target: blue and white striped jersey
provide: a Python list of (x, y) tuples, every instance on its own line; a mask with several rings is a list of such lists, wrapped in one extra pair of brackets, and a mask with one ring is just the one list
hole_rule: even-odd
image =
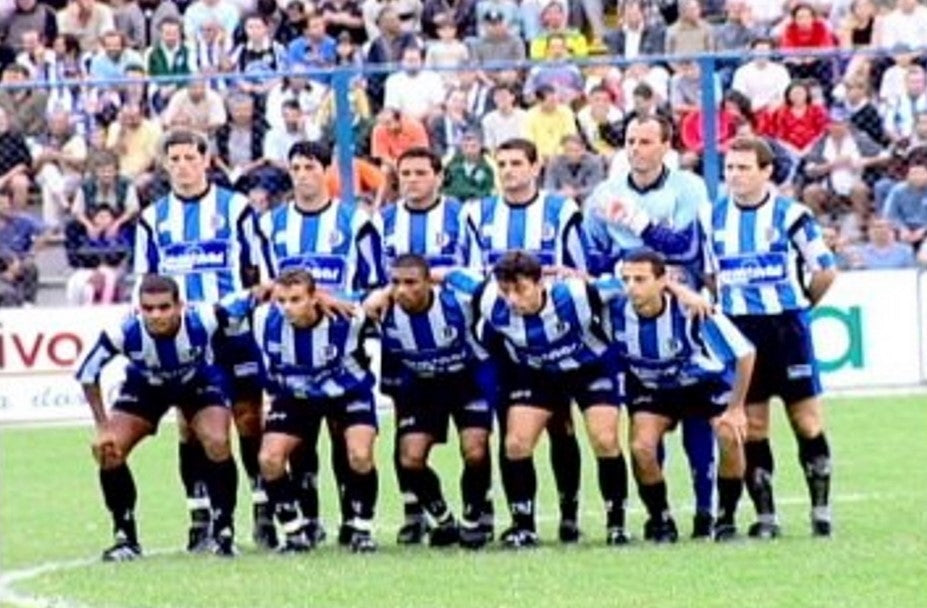
[(170, 276), (178, 280), (182, 299), (188, 302), (214, 302), (245, 287), (245, 273), (248, 268), (257, 267), (260, 281), (271, 277), (268, 244), (261, 234), (256, 215), (243, 195), (215, 186), (211, 186), (200, 199), (184, 200), (172, 193), (162, 198), (142, 211), (136, 232), (135, 255), (135, 273), (139, 277), (152, 273)]
[(369, 370), (363, 342), (367, 321), (361, 310), (351, 319), (322, 317), (313, 327), (297, 328), (287, 320), (281, 308), (274, 303), (258, 306), (253, 315), (252, 326), (255, 339), (263, 354), (264, 370), (269, 392), (300, 399), (323, 398), (336, 398), (359, 391), (368, 390), (374, 385), (374, 377)]
[(415, 376), (422, 378), (432, 378), (439, 375), (461, 373), (486, 356), (475, 340), (473, 332), (473, 313), (471, 303), (454, 289), (433, 286), (431, 303), (428, 309), (420, 313), (410, 314), (394, 303), (388, 310), (381, 323), (382, 357), (392, 357)]
[(427, 259), (431, 267), (466, 266), (470, 259), (469, 250), (470, 243), (467, 220), (467, 212), (465, 207), (457, 198), (439, 197), (438, 201), (427, 209), (419, 210), (410, 208), (401, 200), (385, 208), (381, 211), (384, 239), (384, 249), (387, 262), (391, 263), (397, 256), (410, 253), (420, 255)]
[(321, 210), (311, 212), (303, 211), (292, 201), (265, 214), (261, 219), (261, 228), (271, 244), (271, 265), (277, 273), (291, 267), (304, 268), (311, 273), (319, 286), (344, 295), (357, 295), (371, 288), (384, 284), (386, 280), (382, 265), (382, 242), (381, 235), (367, 210), (356, 204), (333, 200)]
[(644, 387), (654, 390), (676, 389), (712, 380), (720, 380), (730, 385), (733, 380), (734, 366), (737, 359), (752, 352), (755, 348), (723, 314), (717, 313), (703, 320), (689, 316), (676, 299), (669, 294), (664, 294), (664, 310), (654, 318), (640, 317), (628, 297), (615, 298), (608, 304), (605, 325), (615, 353), (625, 361), (628, 370)]
[(538, 257), (543, 265), (555, 265), (587, 270), (587, 243), (582, 227), (582, 214), (576, 202), (572, 199), (541, 190), (534, 201), (524, 205), (511, 205), (500, 196), (490, 196), (470, 205), (470, 259), (467, 266), (471, 268), (488, 268), (507, 252), (518, 249), (527, 251)]
[[(700, 223), (700, 214), (711, 208), (706, 186), (700, 177), (688, 171), (665, 168), (655, 184), (642, 190), (634, 185), (629, 174), (625, 173), (601, 183), (592, 193), (586, 203), (584, 214), (584, 227), (590, 243), (591, 253), (597, 273), (611, 272), (615, 264), (630, 250), (647, 246), (663, 254), (670, 266), (682, 270), (681, 276), (688, 285), (697, 289), (701, 287), (705, 255), (704, 231)], [(642, 226), (632, 227), (609, 221), (606, 216), (609, 206), (622, 201), (644, 211), (650, 222)]]
[(713, 208), (708, 229), (711, 247), (709, 272), (716, 275), (721, 308), (727, 315), (775, 315), (785, 311), (804, 310), (810, 305), (805, 286), (805, 274), (835, 267), (835, 259), (823, 240), (820, 227), (807, 207), (790, 199), (771, 192), (763, 203), (755, 207), (740, 207), (730, 197), (721, 197)]
[(474, 298), (474, 306), (478, 323), (484, 323), (502, 338), (511, 361), (537, 369), (560, 372), (574, 370), (599, 361), (608, 349), (608, 339), (602, 324), (604, 301), (596, 286), (579, 279), (572, 278), (544, 283), (545, 299), (542, 309), (534, 315), (522, 315), (512, 310), (499, 291), (497, 282), (493, 279), (481, 281), (479, 276), (471, 272), (456, 270), (450, 272), (445, 280), (448, 285)]
[(197, 373), (213, 363), (211, 338), (221, 324), (212, 305), (187, 306), (182, 315), (181, 324), (176, 335), (163, 337), (150, 335), (140, 313), (130, 313), (118, 326), (104, 330), (79, 367), (76, 377), (82, 384), (92, 384), (98, 382), (101, 373), (106, 364), (118, 355), (124, 355), (128, 360), (126, 371), (128, 377), (137, 376), (153, 386), (177, 385), (190, 381)]

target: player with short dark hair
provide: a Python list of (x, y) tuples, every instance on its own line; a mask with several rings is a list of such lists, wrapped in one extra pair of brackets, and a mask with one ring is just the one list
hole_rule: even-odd
[(620, 274), (628, 294), (610, 301), (605, 321), (617, 355), (625, 361), (627, 405), (631, 419), (631, 443), (632, 461), (640, 495), (649, 515), (644, 531), (645, 539), (660, 543), (676, 541), (678, 533), (668, 505), (666, 485), (658, 456), (658, 448), (664, 435), (686, 416), (708, 419), (715, 431), (719, 449), (719, 471), (717, 479), (719, 510), (711, 535), (718, 541), (730, 540), (736, 535), (735, 512), (742, 491), (744, 467), (743, 441), (746, 431), (745, 399), (754, 361), (754, 348), (723, 314), (716, 313), (704, 318), (693, 316), (666, 288), (668, 277), (663, 255), (649, 249), (641, 249), (626, 254)]
[(829, 497), (832, 462), (824, 427), (819, 372), (810, 330), (809, 309), (820, 302), (836, 278), (835, 260), (824, 241), (819, 224), (806, 206), (778, 194), (770, 181), (773, 156), (766, 143), (758, 138), (735, 138), (725, 156), (725, 179), (729, 193), (718, 200), (704, 223), (712, 247), (709, 271), (713, 274), (721, 309), (757, 348), (757, 360), (747, 397), (746, 486), (759, 516), (748, 532), (754, 537), (773, 538), (780, 534), (772, 489), (773, 457), (769, 442), (769, 399), (776, 395), (782, 399), (797, 441), (799, 456), (810, 494), (812, 534), (829, 537), (832, 527)]
[[(136, 276), (141, 277), (154, 272), (177, 278), (183, 300), (193, 303), (212, 303), (270, 276), (268, 243), (262, 237), (255, 212), (243, 195), (210, 183), (208, 176), (209, 159), (207, 139), (194, 130), (176, 130), (167, 135), (162, 146), (164, 161), (171, 182), (171, 192), (142, 211), (137, 225), (134, 262)], [(260, 444), (262, 393), (259, 377), (259, 354), (246, 326), (227, 328), (215, 336), (217, 362), (227, 375), (234, 418), (238, 432), (242, 463), (251, 481), (255, 543), (273, 546), (276, 542), (273, 521), (266, 507), (266, 496), (261, 488), (257, 457)], [(191, 517), (188, 551), (198, 551), (209, 537), (210, 511), (200, 471), (205, 462), (202, 446), (194, 438), (190, 438), (180, 420), (181, 441), (179, 448), (180, 473), (186, 490)]]
[[(391, 286), (370, 295), (364, 305), (380, 320), (383, 358), (395, 360), (397, 382), (392, 394), (395, 402), (398, 459), (409, 487), (431, 519), (430, 542), (431, 546), (445, 546), (457, 543), (470, 548), (480, 548), (491, 539), (480, 522), (491, 479), (488, 440), (492, 425), (490, 406), (478, 381), (479, 359), (486, 356), (476, 344), (472, 333), (473, 313), (468, 302), (452, 289), (431, 285), (429, 263), (419, 255), (403, 254), (395, 259), (391, 269)], [(449, 418), (454, 418), (464, 464), (461, 480), (463, 511), (459, 526), (442, 494), (438, 475), (427, 464), (433, 444), (446, 442)]]
[[(140, 283), (138, 313), (132, 313), (117, 327), (105, 330), (83, 360), (76, 377), (81, 383), (96, 424), (93, 454), (99, 465), (100, 484), (113, 521), (115, 544), (103, 553), (104, 561), (125, 561), (139, 558), (142, 553), (135, 522), (136, 486), (126, 461), (134, 448), (145, 436), (155, 434), (160, 420), (169, 408), (175, 405), (206, 453), (201, 472), (203, 481), (207, 484), (214, 511), (212, 533), (204, 549), (223, 556), (234, 556), (233, 516), (236, 498), (237, 474), (229, 443), (230, 409), (223, 374), (213, 363), (212, 339), (222, 323), (211, 306), (189, 307), (181, 300), (179, 286), (172, 278), (148, 274)], [(100, 388), (100, 377), (104, 366), (118, 355), (127, 357), (126, 379), (110, 412), (106, 412)]]

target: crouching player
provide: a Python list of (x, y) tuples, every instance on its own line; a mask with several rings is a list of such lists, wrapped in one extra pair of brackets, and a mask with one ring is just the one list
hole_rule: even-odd
[[(399, 460), (412, 490), (430, 518), (429, 537), (431, 546), (446, 546), (458, 543), (469, 548), (478, 548), (489, 542), (489, 533), (479, 525), (491, 478), (488, 443), (492, 422), (490, 407), (479, 386), (477, 374), (478, 358), (481, 354), (472, 334), (473, 314), (470, 304), (454, 290), (432, 285), (428, 262), (417, 254), (403, 254), (396, 258), (391, 269), (391, 286), (371, 294), (364, 304), (369, 313), (381, 319), (383, 358), (394, 361), (398, 371), (395, 392)], [(449, 420), (452, 416), (458, 431), (464, 466), (460, 482), (463, 501), (462, 518), (458, 525), (443, 496), (439, 478), (427, 462), (433, 444), (446, 442)]]
[[(134, 515), (137, 492), (127, 460), (134, 447), (145, 437), (156, 433), (159, 421), (171, 406), (177, 406), (183, 418), (204, 448), (207, 458), (203, 466), (203, 475), (213, 506), (208, 547), (211, 552), (224, 556), (234, 556), (233, 516), (237, 487), (237, 471), (230, 452), (229, 433), (231, 417), (230, 404), (225, 392), (226, 378), (214, 363), (210, 342), (220, 325), (220, 318), (212, 306), (186, 307), (180, 298), (178, 285), (172, 278), (149, 274), (140, 283), (139, 312), (131, 314), (119, 327), (103, 332), (80, 366), (77, 376), (92, 411), (96, 426), (96, 435), (92, 444), (93, 454), (99, 466), (99, 478), (106, 505), (112, 516), (115, 544), (103, 552), (104, 561), (128, 561), (142, 556)], [(128, 360), (126, 379), (110, 412), (105, 411), (99, 380), (103, 369), (116, 355), (124, 355)]]
[(298, 494), (287, 467), (291, 455), (305, 438), (317, 438), (320, 425), (326, 418), (330, 429), (343, 435), (347, 448), (349, 470), (345, 490), (352, 517), (346, 522), (351, 550), (358, 553), (377, 549), (371, 530), (379, 483), (373, 457), (377, 426), (373, 388), (374, 382), (363, 347), (367, 322), (361, 310), (356, 308), (353, 316), (328, 316), (309, 272), (302, 269), (283, 270), (274, 285), (274, 302), (260, 306), (255, 298), (241, 298), (228, 305), (229, 314), (239, 318), (250, 313), (255, 340), (263, 352), (264, 371), (272, 401), (266, 418), (259, 463), (269, 501), (273, 505), (276, 518), (286, 536), (281, 551), (298, 552), (313, 548), (317, 538), (307, 527), (308, 523), (301, 511)]
[(745, 465), (744, 444), (746, 429), (745, 399), (751, 376), (755, 355), (753, 345), (719, 312), (703, 318), (688, 314), (675, 296), (667, 290), (666, 264), (662, 255), (649, 249), (639, 249), (626, 256), (620, 272), (627, 294), (609, 301), (606, 325), (618, 354), (626, 361), (626, 394), (631, 423), (631, 447), (633, 467), (640, 495), (649, 515), (644, 530), (645, 539), (660, 543), (677, 541), (678, 532), (667, 503), (667, 490), (658, 456), (658, 447), (663, 438), (682, 418), (697, 417), (707, 419), (715, 430), (720, 454), (717, 482), (719, 509), (713, 528), (713, 537), (719, 541), (731, 540), (736, 534), (735, 513), (742, 490)]

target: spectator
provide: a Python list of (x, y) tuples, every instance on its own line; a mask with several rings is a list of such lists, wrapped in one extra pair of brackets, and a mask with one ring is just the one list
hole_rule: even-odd
[(162, 123), (168, 128), (189, 127), (210, 135), (227, 122), (227, 115), (222, 96), (217, 92), (207, 87), (205, 80), (199, 78), (189, 81), (187, 86), (176, 91), (172, 96), (161, 117)]
[(825, 131), (828, 121), (827, 113), (823, 106), (813, 103), (810, 85), (803, 81), (793, 81), (785, 91), (785, 104), (776, 110), (772, 115), (769, 122), (769, 135), (775, 138), (781, 143), (796, 157), (800, 158), (805, 156), (815, 142)]
[[(348, 114), (351, 120), (354, 149), (364, 155), (369, 152), (374, 121), (372, 116), (371, 105), (362, 81), (356, 81), (349, 90), (349, 98), (350, 110)], [(331, 95), (326, 95), (318, 112), (316, 121), (322, 131), (325, 143), (334, 149), (335, 96)]]
[(367, 36), (371, 40), (382, 34), (383, 24), (381, 23), (382, 11), (389, 6), (394, 12), (400, 32), (417, 35), (421, 28), (423, 6), (421, 0), (364, 0), (362, 10)]
[(848, 50), (881, 46), (879, 38), (882, 28), (875, 4), (872, 0), (852, 0), (848, 13), (841, 19), (837, 32), (837, 37), (841, 48)]
[(562, 147), (562, 153), (553, 157), (544, 174), (544, 188), (566, 197), (576, 199), (580, 204), (597, 185), (605, 179), (605, 174), (602, 156), (588, 152), (581, 137), (577, 135), (569, 135), (564, 137), (561, 143)]
[[(188, 48), (182, 42), (181, 22), (175, 18), (169, 17), (161, 21), (159, 41), (147, 51), (146, 63), (149, 75), (153, 78), (163, 78), (169, 76), (185, 77), (191, 73), (191, 59)], [(162, 80), (151, 84), (152, 105), (156, 113), (163, 111), (176, 91), (188, 83), (180, 78), (176, 80)]]
[(753, 22), (756, 28), (765, 35), (769, 35), (772, 30), (783, 21), (785, 14), (785, 8), (788, 2), (771, 2), (768, 0), (744, 0)]
[(105, 32), (101, 38), (100, 49), (92, 57), (89, 65), (88, 74), (91, 79), (103, 81), (110, 80), (118, 80), (124, 77), (129, 66), (140, 66), (144, 63), (141, 55), (136, 51), (126, 48), (123, 34), (114, 30)]
[(402, 54), (401, 69), (388, 76), (385, 85), (384, 106), (391, 108), (395, 108), (408, 117), (418, 120), (423, 120), (438, 113), (443, 102), (445, 93), (444, 82), (440, 75), (433, 71), (422, 69), (423, 63), (421, 48), (413, 46), (405, 49)]
[(899, 45), (904, 45), (912, 49), (923, 49), (927, 44), (927, 7), (923, 6), (918, 0), (897, 0), (895, 7), (881, 18), (877, 35), (882, 49), (893, 50)]
[[(194, 60), (191, 66), (191, 71), (215, 77), (233, 68), (228, 58), (233, 48), (233, 40), (231, 36), (227, 35), (218, 21), (207, 21), (200, 28), (197, 36), (186, 35), (188, 44), (192, 50), (191, 54)], [(225, 80), (221, 78), (211, 78), (209, 84), (213, 89), (220, 90), (225, 90)]]
[(266, 100), (265, 118), (270, 128), (280, 128), (283, 123), (283, 104), (288, 101), (295, 101), (307, 123), (307, 128), (321, 128), (322, 124), (320, 120), (319, 112), (329, 92), (327, 87), (303, 75), (310, 67), (298, 64), (292, 67), (291, 73), (283, 78), (281, 82), (270, 91)]
[[(266, 95), (280, 80), (278, 75), (287, 65), (287, 53), (283, 46), (271, 37), (265, 17), (259, 14), (251, 14), (242, 19), (247, 40), (234, 48), (230, 56), (231, 68), (243, 77), (235, 78), (235, 86), (237, 90), (251, 95), (259, 107), (263, 107), (263, 101)], [(324, 29), (324, 21), (318, 26)]]
[[(307, 13), (302, 0), (288, 0), (284, 10), (281, 15), (281, 20), (276, 29), (274, 35), (274, 39), (287, 47), (293, 41), (300, 37), (306, 29)], [(272, 1), (275, 7), (277, 6), (276, 0), (263, 0), (266, 1)]]
[(666, 41), (666, 53), (673, 55), (692, 55), (709, 52), (714, 48), (713, 32), (710, 24), (701, 17), (701, 6), (698, 0), (682, 0), (679, 20), (667, 28)]
[(149, 46), (145, 15), (136, 0), (110, 0), (110, 5), (113, 10), (115, 29), (123, 35), (126, 45), (131, 48), (138, 50), (142, 50)]
[(456, 34), (459, 34), (462, 39), (471, 38), (477, 34), (476, 21), (476, 14), (477, 0), (424, 0), (422, 14), (422, 32), (428, 39), (440, 38), (440, 28), (442, 23), (452, 23)]
[[(513, 0), (477, 0), (476, 13), (478, 28), (477, 36), (483, 38), (487, 36), (489, 28), (494, 24), (501, 22), (505, 24), (505, 30), (517, 39), (522, 41), (522, 50), (524, 50), (524, 37), (522, 33), (522, 22), (519, 5)], [(489, 15), (493, 15), (492, 20)]]
[(253, 190), (261, 190), (268, 193), (281, 191), (281, 183), (283, 178), (264, 156), (264, 144), (267, 131), (266, 123), (256, 111), (254, 101), (250, 96), (238, 93), (231, 96), (228, 101), (229, 122), (218, 129), (215, 139), (216, 149), (215, 163), (236, 190), (251, 195)]
[(21, 38), (21, 51), (16, 57), (16, 63), (27, 68), (29, 72), (28, 78), (33, 81), (51, 84), (57, 80), (55, 69), (56, 59), (54, 51), (45, 45), (41, 33), (37, 30), (30, 30), (22, 31)]
[(823, 240), (828, 249), (833, 253), (838, 270), (850, 270), (858, 256), (851, 248), (848, 248), (846, 243), (839, 235), (836, 229), (831, 226), (823, 226), (821, 230)]
[(0, 304), (8, 306), (18, 306), (24, 303), (35, 304), (37, 297), (39, 271), (34, 259), (34, 251), (45, 242), (45, 228), (38, 220), (26, 213), (16, 210), (15, 202), (0, 186)]
[(194, 40), (202, 38), (204, 27), (218, 25), (224, 35), (224, 39), (231, 43), (234, 33), (239, 22), (240, 15), (238, 7), (228, 0), (195, 0), (185, 9), (183, 19), (185, 36), (189, 39)]
[[(396, 9), (389, 5), (384, 5), (379, 11), (377, 22), (379, 26), (379, 36), (373, 38), (369, 46), (366, 59), (367, 63), (375, 65), (397, 63), (401, 61), (404, 55), (404, 50), (410, 47), (421, 48), (421, 43), (413, 33), (403, 31), (402, 24)], [(376, 108), (383, 107), (387, 72), (370, 74), (368, 89), (371, 101)]]
[(530, 58), (538, 60), (548, 57), (548, 45), (551, 37), (557, 37), (563, 39), (572, 57), (583, 58), (588, 55), (588, 47), (586, 39), (581, 32), (568, 27), (565, 7), (555, 0), (552, 0), (546, 4), (541, 12), (541, 22), (543, 29), (538, 36), (530, 38)]
[(640, 1), (630, 1), (625, 3), (622, 18), (621, 28), (605, 34), (604, 42), (610, 53), (631, 60), (643, 56), (664, 54), (666, 29), (661, 25), (648, 25), (645, 21)]
[(443, 188), (444, 194), (454, 197), (462, 201), (466, 201), (490, 196), (495, 188), (495, 178), (492, 166), (484, 154), (481, 141), (483, 136), (477, 128), (469, 128), (462, 135), (459, 148), (447, 164), (444, 173), (444, 183)]
[[(493, 6), (483, 14), (483, 21), (484, 25), (480, 37), (471, 41), (470, 54), (474, 63), (478, 65), (499, 62), (514, 62), (524, 60), (526, 55), (525, 42), (516, 35), (506, 19), (505, 13), (499, 8)], [(491, 83), (492, 79), (483, 71), (480, 78), (487, 83)]]
[[(678, 64), (676, 73), (672, 77), (670, 83), (670, 106), (678, 120), (691, 113), (697, 111), (701, 108), (703, 94), (701, 82), (701, 69), (698, 63), (694, 61), (683, 61)], [(716, 73), (712, 79), (715, 84), (715, 100), (721, 100), (721, 83)]]
[(674, 124), (672, 113), (668, 106), (662, 103), (656, 95), (652, 87), (646, 83), (640, 83), (634, 88), (630, 97), (631, 102), (630, 109), (625, 115), (621, 129), (620, 144), (623, 147), (626, 130), (631, 121), (640, 116), (648, 116), (654, 114), (658, 114), (664, 117), (670, 124)]
[(544, 63), (531, 68), (527, 77), (524, 90), (525, 97), (529, 102), (535, 99), (537, 90), (542, 87), (552, 88), (560, 101), (566, 104), (571, 104), (584, 93), (584, 81), (583, 74), (577, 66), (569, 61), (570, 57), (570, 52), (565, 38), (557, 35), (548, 36), (547, 47), (548, 55)]
[(527, 111), (515, 105), (516, 97), (516, 92), (507, 86), (501, 85), (493, 89), (492, 96), (495, 109), (484, 116), (481, 122), (485, 147), (492, 153), (502, 143), (510, 139), (523, 138), (527, 137)]
[(474, 119), (479, 120), (491, 109), (491, 98), (492, 84), (488, 84), (481, 79), (481, 75), (475, 63), (468, 63), (465, 68), (458, 71), (456, 87), (464, 93), (467, 110)]
[(32, 88), (26, 86), (29, 81), (29, 71), (23, 66), (15, 63), (7, 66), (3, 71), (0, 84), (16, 88), (0, 88), (0, 107), (5, 111), (10, 123), (10, 130), (27, 136), (34, 136), (40, 133), (44, 127), (46, 109), (48, 101), (47, 95), (36, 87)]
[(908, 70), (916, 65), (918, 54), (905, 46), (900, 46), (893, 49), (892, 59), (893, 63), (884, 71), (879, 87), (879, 101), (885, 104), (899, 97), (904, 97), (906, 90), (906, 83)]
[(921, 158), (914, 158), (909, 165), (905, 181), (898, 183), (891, 188), (886, 199), (884, 207), (884, 217), (889, 220), (898, 231), (899, 238), (901, 242), (917, 247), (924, 239), (927, 234), (927, 159)]
[[(321, 132), (315, 124), (305, 119), (299, 104), (296, 100), (288, 100), (282, 104), (282, 125), (270, 128), (265, 136), (263, 146), (263, 156), (268, 160), (270, 165), (278, 169), (283, 175), (287, 174), (289, 166), (289, 152), (294, 144), (301, 141), (318, 141), (321, 137)], [(275, 192), (271, 192), (272, 196), (280, 193), (290, 188), (289, 178), (281, 176), (281, 186), (277, 188)]]
[(83, 306), (99, 304), (113, 304), (122, 300), (120, 287), (125, 274), (125, 261), (128, 257), (130, 244), (119, 235), (111, 236), (111, 227), (114, 223), (115, 219), (110, 209), (103, 206), (94, 213), (92, 223), (94, 230), (100, 235), (95, 238), (88, 238), (84, 248), (85, 266), (76, 269), (71, 272), (66, 285), (66, 300), (70, 306)]
[(606, 86), (599, 85), (589, 92), (587, 105), (577, 113), (577, 121), (583, 137), (594, 152), (610, 159), (616, 148), (620, 146), (623, 129), (623, 113), (614, 102), (614, 96)]
[(869, 221), (868, 228), (869, 242), (859, 247), (852, 268), (866, 270), (879, 270), (911, 268), (915, 266), (915, 257), (911, 246), (896, 241), (895, 231), (889, 220), (874, 215)]
[(85, 53), (94, 52), (102, 35), (115, 29), (115, 24), (112, 9), (107, 5), (97, 0), (75, 0), (57, 14), (58, 24), (58, 30), (60, 34), (70, 34), (76, 36), (81, 51)]
[(714, 49), (720, 52), (735, 52), (747, 50), (757, 37), (757, 33), (750, 23), (750, 16), (749, 9), (743, 0), (726, 0), (726, 13), (724, 22), (715, 27), (713, 36), (714, 44)]
[(26, 208), (31, 182), (29, 176), (29, 169), (32, 164), (32, 159), (25, 140), (22, 134), (13, 129), (6, 111), (0, 106), (0, 189), (9, 193), (13, 209), (22, 210)]
[(537, 103), (527, 111), (526, 124), (527, 139), (533, 142), (538, 150), (538, 155), (544, 164), (558, 152), (563, 137), (577, 133), (575, 115), (569, 106), (561, 103), (553, 88), (548, 86), (542, 86), (536, 91)]
[(121, 108), (118, 121), (107, 131), (106, 148), (115, 152), (120, 161), (120, 174), (130, 178), (138, 190), (144, 193), (152, 178), (162, 133), (160, 126), (153, 120), (144, 117), (139, 105), (135, 103), (128, 103)]
[(430, 120), (428, 124), (428, 131), (431, 148), (441, 156), (453, 156), (458, 151), (463, 135), (478, 125), (467, 110), (466, 97), (463, 91), (459, 89), (451, 89), (447, 94), (442, 112)]
[(732, 84), (732, 88), (742, 93), (749, 98), (754, 112), (759, 115), (767, 115), (782, 105), (785, 99), (785, 93), (789, 86), (791, 80), (788, 70), (780, 63), (771, 59), (768, 55), (774, 48), (773, 40), (758, 37), (750, 46), (751, 53), (757, 54), (752, 59), (735, 70)]
[[(373, 209), (378, 209), (382, 204), (388, 183), (385, 173), (373, 163), (361, 157), (355, 157), (352, 162), (354, 186), (353, 190), (355, 197), (368, 201)], [(336, 198), (341, 196), (341, 177), (336, 148), (331, 165), (325, 170), (325, 183), (329, 196)]]
[(825, 185), (830, 192), (841, 198), (850, 197), (853, 191), (868, 191), (864, 178), (865, 172), (886, 160), (881, 147), (862, 131), (858, 131), (850, 126), (848, 112), (842, 107), (836, 106), (831, 109), (826, 133), (813, 145), (806, 158), (805, 175), (809, 178)]
[[(326, 33), (326, 21), (323, 15), (319, 13), (308, 16), (304, 36), (291, 41), (287, 50), (287, 59), (291, 65), (300, 64), (316, 70), (333, 66), (336, 60), (336, 40)], [(323, 74), (311, 74), (310, 78), (323, 84), (328, 84), (328, 76)]]
[(844, 83), (845, 91), (845, 105), (850, 113), (850, 121), (853, 127), (865, 133), (874, 141), (882, 146), (887, 146), (891, 143), (882, 125), (882, 119), (877, 109), (871, 100), (871, 91), (867, 80), (858, 76), (849, 76)]
[(629, 65), (625, 71), (621, 86), (625, 112), (632, 112), (635, 107), (634, 95), (638, 85), (644, 84), (648, 87), (654, 103), (658, 105), (668, 104), (671, 75), (669, 71), (662, 65), (643, 62), (637, 62)]
[[(794, 51), (806, 49), (819, 51), (832, 48), (836, 45), (834, 36), (825, 20), (817, 16), (813, 7), (806, 2), (797, 2), (791, 10), (791, 18), (783, 29), (780, 42), (781, 48), (788, 51)], [(824, 57), (790, 55), (785, 62), (793, 79), (804, 78), (813, 78), (821, 85), (828, 88), (832, 83), (831, 59)]]
[[(119, 159), (112, 152), (104, 151), (92, 156), (88, 177), (81, 182), (74, 198), (72, 209), (72, 219), (65, 228), (65, 247), (69, 265), (73, 268), (97, 267), (98, 248), (105, 240), (112, 248), (121, 243), (123, 249), (127, 249), (134, 239), (134, 225), (140, 206), (137, 190), (130, 179), (118, 174)], [(98, 217), (99, 212), (106, 210), (108, 217)]]
[(456, 78), (456, 72), (452, 70), (464, 64), (469, 60), (469, 48), (458, 37), (458, 30), (451, 14), (446, 13), (435, 16), (434, 24), (437, 29), (437, 40), (433, 40), (428, 43), (425, 58), (425, 68), (444, 70), (439, 72), (446, 85), (450, 87)]
[(661, 27), (665, 28), (668, 24), (675, 23), (679, 16), (679, 9), (677, 0), (617, 0), (617, 8), (620, 14), (624, 15), (632, 4), (639, 5), (644, 17), (644, 22), (646, 27)]
[(45, 4), (35, 0), (16, 0), (14, 12), (5, 20), (0, 20), (0, 41), (18, 52), (23, 50), (22, 42), (23, 36), (26, 32), (31, 31), (38, 33), (40, 39), (48, 41), (54, 40), (58, 32), (57, 19), (54, 11)]
[(363, 44), (367, 38), (364, 26), (364, 21), (360, 3), (349, 0), (324, 0), (319, 9), (325, 20), (327, 35), (333, 39), (337, 39), (346, 32), (355, 45)]
[(919, 65), (912, 65), (907, 68), (905, 76), (905, 89), (903, 94), (886, 100), (886, 105), (884, 115), (885, 120), (884, 125), (887, 136), (894, 142), (911, 136), (914, 130), (916, 115), (927, 111), (927, 79), (924, 68)]
[(168, 18), (181, 21), (182, 16), (177, 3), (173, 0), (138, 0), (138, 4), (146, 17), (146, 34), (148, 42), (146, 46), (152, 46), (157, 44), (160, 40), (160, 27), (162, 22)]
[(291, 38), (286, 42), (282, 42), (278, 36), (278, 32), (285, 19), (285, 14), (281, 5), (279, 7), (276, 0), (251, 0), (240, 5), (242, 12), (242, 19), (237, 27), (233, 36), (233, 39), (236, 44), (244, 43), (247, 38), (243, 21), (244, 17), (250, 14), (256, 14), (263, 18), (268, 30), (271, 39), (279, 43), (285, 48), (290, 41), (298, 37), (298, 33)]
[(41, 188), (43, 222), (50, 230), (60, 230), (62, 216), (71, 209), (70, 200), (81, 181), (87, 157), (87, 147), (85, 139), (73, 130), (68, 112), (62, 111), (55, 111), (49, 114), (47, 130), (32, 141), (30, 152), (33, 159), (33, 170), (36, 176), (36, 182)]
[(427, 131), (419, 120), (405, 116), (396, 108), (386, 108), (379, 114), (371, 136), (371, 155), (389, 167), (394, 167), (399, 156), (405, 151), (413, 147), (429, 147)]

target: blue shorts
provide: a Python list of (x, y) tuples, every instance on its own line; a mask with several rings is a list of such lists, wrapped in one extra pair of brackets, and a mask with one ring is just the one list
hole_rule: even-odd
[(372, 391), (367, 390), (334, 398), (320, 398), (304, 399), (286, 395), (278, 395), (272, 399), (270, 408), (265, 417), (264, 433), (280, 433), (301, 438), (305, 440), (317, 438), (323, 419), (328, 419), (331, 425), (341, 432), (352, 426), (363, 425), (377, 428), (376, 405)]
[(434, 378), (407, 380), (395, 394), (396, 424), (397, 437), (413, 433), (424, 433), (430, 435), (439, 444), (447, 441), (449, 421), (452, 417), (458, 431), (470, 428), (492, 430), (492, 414), (490, 405), (478, 383), (476, 372), (443, 375)]
[(626, 376), (627, 405), (629, 413), (632, 417), (637, 413), (650, 413), (669, 419), (673, 422), (673, 428), (681, 419), (698, 418), (709, 420), (720, 415), (725, 411), (729, 403), (730, 387), (722, 381), (712, 382), (705, 382), (678, 388), (657, 390), (645, 387), (629, 372)]
[(229, 382), (229, 395), (233, 402), (244, 399), (259, 399), (263, 393), (263, 389), (261, 377), (261, 352), (250, 331), (245, 333), (236, 335), (228, 335), (218, 331), (213, 339), (213, 346), (217, 364), (224, 370)]
[(503, 378), (504, 391), (502, 400), (506, 406), (519, 405), (527, 405), (554, 412), (569, 411), (571, 403), (575, 401), (580, 409), (584, 410), (593, 405), (612, 405), (619, 408), (622, 401), (618, 379), (612, 367), (603, 361), (598, 361), (575, 370), (565, 371), (541, 370), (519, 365), (506, 366)]
[(776, 315), (747, 315), (730, 317), (733, 323), (756, 347), (756, 360), (746, 400), (747, 404), (764, 403), (774, 396), (780, 397), (787, 406), (818, 395), (822, 392), (808, 316), (805, 311), (794, 311)]
[(176, 406), (188, 423), (201, 410), (215, 405), (228, 408), (230, 404), (226, 389), (227, 381), (222, 371), (215, 367), (211, 367), (194, 376), (190, 381), (176, 385), (153, 385), (139, 376), (130, 374), (121, 387), (113, 406), (114, 410), (137, 416), (149, 422), (154, 428), (154, 434), (161, 419), (170, 408)]

